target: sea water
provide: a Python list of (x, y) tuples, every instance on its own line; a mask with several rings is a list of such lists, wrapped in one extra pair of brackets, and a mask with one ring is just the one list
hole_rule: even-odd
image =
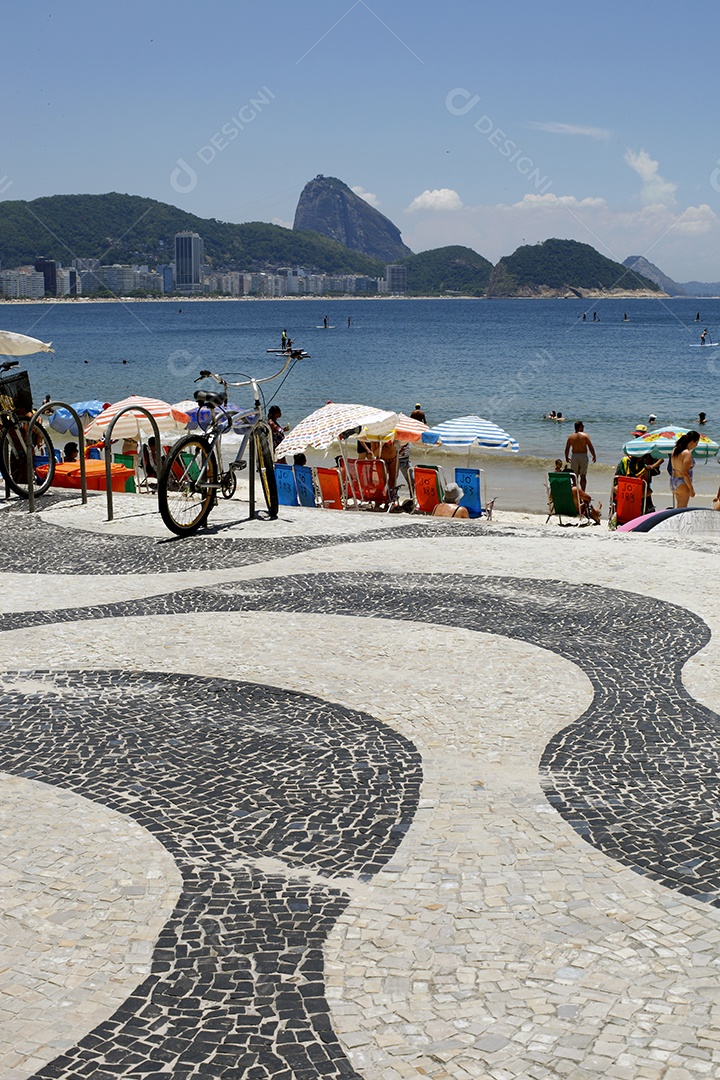
[[(174, 402), (191, 396), (200, 369), (261, 377), (278, 369), (283, 361), (265, 350), (280, 347), (282, 330), (312, 357), (297, 364), (284, 382), (266, 384), (266, 398), (282, 406), (283, 422), (292, 425), (328, 401), (365, 403), (408, 413), (420, 401), (431, 425), (456, 416), (477, 414), (498, 423), (520, 443), (520, 460), (497, 453), (498, 470), (543, 472), (556, 456), (561, 456), (574, 419), (583, 419), (601, 462), (614, 467), (633, 428), (655, 414), (658, 423), (691, 426), (700, 409), (708, 413), (707, 435), (720, 439), (720, 348), (695, 348), (706, 325), (709, 340), (720, 341), (720, 299), (505, 300), (431, 299), (236, 300), (194, 301), (181, 299), (158, 302), (72, 302), (3, 305), (0, 327), (52, 341), (55, 353), (24, 357), (37, 402), (45, 393), (70, 402), (92, 398), (114, 401), (133, 392)], [(706, 470), (708, 490), (717, 486), (718, 467), (713, 461)], [(542, 419), (552, 409), (569, 419), (561, 424)], [(241, 404), (251, 401), (247, 389), (230, 395)], [(334, 330), (317, 329), (326, 314)]]

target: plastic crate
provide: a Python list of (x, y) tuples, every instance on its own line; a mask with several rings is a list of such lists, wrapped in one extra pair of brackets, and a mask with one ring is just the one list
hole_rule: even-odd
[(16, 412), (19, 416), (31, 415), (33, 411), (31, 388), (28, 372), (22, 371), (11, 375), (7, 375), (0, 378), (0, 412)]

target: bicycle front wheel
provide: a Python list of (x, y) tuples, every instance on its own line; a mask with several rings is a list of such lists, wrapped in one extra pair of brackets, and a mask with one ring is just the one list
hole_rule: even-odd
[(259, 474), (264, 497), (271, 519), (277, 518), (278, 513), (278, 495), (274, 469), (274, 464), (272, 448), (272, 441), (269, 430), (265, 427), (256, 427), (254, 434), (257, 468)]
[(206, 439), (196, 436), (188, 436), (176, 443), (165, 460), (158, 482), (158, 504), (163, 521), (170, 530), (180, 536), (189, 535), (198, 530), (206, 521), (215, 502), (217, 486), (217, 471), (216, 460)]
[[(29, 480), (27, 458), (27, 425), (17, 425), (4, 432), (0, 446), (0, 472), (12, 491), (23, 498), (28, 498)], [(55, 468), (54, 448), (49, 435), (42, 426), (36, 425), (33, 430), (32, 475), (34, 494), (41, 495), (48, 489), (53, 480)]]

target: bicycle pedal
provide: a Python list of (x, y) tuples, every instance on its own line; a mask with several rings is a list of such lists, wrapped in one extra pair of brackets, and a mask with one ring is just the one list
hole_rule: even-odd
[(244, 458), (240, 461), (233, 461), (230, 466), (233, 471), (241, 471), (247, 468), (247, 462)]

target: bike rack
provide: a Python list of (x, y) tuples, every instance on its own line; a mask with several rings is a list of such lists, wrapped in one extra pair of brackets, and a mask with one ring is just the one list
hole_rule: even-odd
[(153, 429), (156, 451), (155, 456), (157, 471), (159, 477), (163, 461), (162, 448), (159, 429), (155, 418), (145, 407), (137, 405), (130, 405), (125, 407), (114, 416), (105, 433), (106, 493), (107, 497), (108, 521), (113, 521), (113, 505), (111, 477), (111, 454), (110, 454), (113, 430), (118, 419), (128, 412), (141, 412), (148, 418)]
[(30, 514), (35, 511), (34, 474), (32, 466), (32, 430), (39, 422), (39, 418), (46, 413), (49, 409), (64, 408), (72, 415), (78, 428), (79, 448), (78, 452), (80, 469), (82, 503), (87, 505), (87, 493), (85, 455), (85, 438), (81, 420), (78, 414), (72, 406), (64, 402), (55, 401), (44, 403), (42, 407), (35, 411), (28, 425), (28, 435), (26, 452), (27, 456), (27, 466), (29, 482), (28, 487), (28, 509)]

